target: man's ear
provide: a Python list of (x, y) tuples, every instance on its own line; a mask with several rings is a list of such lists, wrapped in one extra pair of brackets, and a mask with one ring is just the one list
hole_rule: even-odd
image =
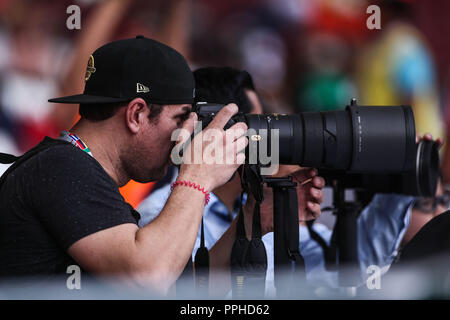
[(143, 127), (149, 116), (150, 110), (145, 101), (141, 98), (136, 98), (130, 101), (126, 109), (125, 115), (126, 123), (127, 128), (133, 133), (137, 133)]

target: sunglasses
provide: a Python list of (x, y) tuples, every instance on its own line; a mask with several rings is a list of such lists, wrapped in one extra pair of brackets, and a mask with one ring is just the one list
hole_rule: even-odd
[(450, 190), (446, 190), (443, 194), (439, 196), (423, 198), (419, 198), (415, 203), (414, 208), (425, 213), (430, 213), (434, 212), (437, 208), (439, 206), (446, 208), (446, 209), (450, 207)]

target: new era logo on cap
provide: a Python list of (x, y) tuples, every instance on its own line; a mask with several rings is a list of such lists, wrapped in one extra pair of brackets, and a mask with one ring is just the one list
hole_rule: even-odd
[(144, 97), (152, 103), (161, 104), (192, 104), (194, 100), (193, 90), (195, 86), (195, 81), (189, 66), (183, 56), (175, 50), (157, 41), (140, 36), (135, 38), (120, 40), (108, 43), (99, 48), (90, 56), (85, 77), (85, 87), (83, 93), (49, 100), (50, 102), (90, 104), (127, 102), (137, 97)]
[(142, 84), (138, 83), (137, 82), (137, 87), (136, 92), (139, 93), (146, 93), (150, 91), (148, 87)]

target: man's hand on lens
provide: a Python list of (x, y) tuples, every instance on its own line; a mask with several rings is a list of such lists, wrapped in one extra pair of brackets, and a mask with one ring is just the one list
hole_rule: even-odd
[[(249, 142), (245, 134), (248, 126), (242, 122), (237, 123), (225, 131), (224, 127), (234, 114), (238, 113), (238, 107), (234, 104), (229, 104), (221, 109), (211, 122), (201, 133), (195, 136), (184, 152), (183, 158), (183, 162), (180, 168), (179, 180), (188, 180), (198, 184), (210, 191), (226, 183), (232, 176), (239, 166), (245, 162), (245, 154), (243, 151)], [(191, 133), (194, 131), (195, 117), (186, 121), (183, 127)]]
[[(289, 165), (281, 165), (275, 177), (281, 177), (291, 175), (293, 176), (293, 181), (297, 183), (298, 213), (300, 222), (318, 218), (321, 213), (320, 205), (323, 201), (323, 192), (322, 190), (325, 185), (325, 180), (321, 177), (317, 176), (317, 170), (310, 168), (302, 168), (298, 166)], [(264, 200), (261, 205), (261, 222), (263, 234), (273, 231), (273, 194), (272, 189), (268, 187), (264, 187)]]
[(321, 177), (317, 176), (317, 170), (312, 168), (303, 168), (293, 173), (292, 172), (293, 180), (298, 183), (297, 192), (299, 212), (299, 221), (306, 221), (319, 218), (321, 212), (320, 205), (323, 201), (323, 192), (322, 190), (325, 185), (325, 180)]
[[(433, 138), (431, 134), (429, 133), (425, 133), (422, 137), (418, 132), (416, 135), (416, 143), (420, 142), (420, 140), (424, 140), (433, 141)], [(437, 138), (435, 141), (438, 143), (440, 149), (443, 145), (443, 139), (441, 138)]]

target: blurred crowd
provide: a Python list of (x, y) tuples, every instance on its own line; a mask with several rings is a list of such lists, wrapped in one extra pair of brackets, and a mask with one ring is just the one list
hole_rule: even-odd
[[(450, 20), (445, 16), (450, 10), (450, 2), (443, 0), (428, 1), (408, 0), (367, 1), (363, 0), (227, 0), (159, 0), (155, 1), (133, 0), (0, 0), (0, 152), (22, 154), (46, 136), (57, 137), (60, 130), (69, 128), (78, 119), (77, 106), (53, 105), (47, 102), (48, 98), (82, 92), (84, 85), (84, 74), (89, 55), (98, 47), (107, 42), (140, 34), (160, 41), (178, 50), (188, 59), (192, 69), (207, 66), (228, 66), (247, 70), (253, 77), (258, 92), (263, 100), (265, 111), (286, 113), (343, 109), (353, 97), (362, 105), (412, 105), (415, 115), (417, 133), (431, 132), (433, 136), (446, 138), (450, 127), (450, 45), (445, 37), (450, 31)], [(135, 206), (151, 189), (151, 185), (135, 187), (137, 183), (132, 182), (121, 190), (128, 201)], [(74, 4), (81, 8), (81, 29), (69, 30), (66, 25), (67, 7)], [(365, 12), (372, 3), (380, 6), (381, 28), (370, 30), (366, 23), (371, 14)], [(450, 150), (444, 145), (442, 155), (443, 183), (450, 182)]]

